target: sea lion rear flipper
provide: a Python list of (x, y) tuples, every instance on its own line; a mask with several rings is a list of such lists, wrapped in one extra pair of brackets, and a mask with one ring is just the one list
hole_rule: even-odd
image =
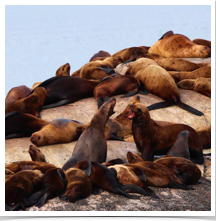
[(129, 63), (129, 62), (136, 61), (137, 58), (135, 56), (134, 58), (126, 61), (120, 64), (123, 65)]
[(144, 84), (140, 81), (140, 87), (138, 93), (145, 95), (149, 94), (149, 93)]
[(143, 182), (147, 181), (147, 178), (145, 173), (142, 169), (138, 168), (131, 168), (135, 174), (139, 177), (139, 179)]
[(203, 113), (192, 107), (184, 103), (179, 100), (176, 104), (177, 105), (183, 109), (189, 112), (198, 116), (200, 116), (205, 115)]
[(48, 197), (47, 193), (45, 193), (39, 200), (36, 205), (38, 208), (42, 207), (45, 203)]
[(41, 108), (44, 109), (52, 108), (64, 105), (70, 103), (68, 100), (69, 99), (65, 99), (61, 100), (55, 103), (46, 105)]
[(145, 186), (143, 188), (149, 195), (150, 196), (154, 198), (158, 198), (159, 200), (160, 197), (156, 195), (154, 191), (152, 191), (149, 187)]
[(131, 184), (127, 184), (129, 185), (124, 185), (122, 188), (122, 190), (127, 192), (127, 190), (132, 193), (140, 193), (140, 194), (145, 196), (149, 196), (149, 195), (144, 189), (137, 185)]
[(138, 93), (136, 92), (138, 91), (131, 91), (127, 93), (120, 97), (122, 98), (132, 96)]
[(140, 199), (140, 196), (134, 195), (129, 194), (123, 190), (119, 188), (117, 188), (117, 193), (118, 193), (132, 199)]
[(170, 106), (171, 105), (166, 102), (159, 102), (154, 104), (153, 104), (147, 107), (149, 111), (152, 110), (163, 108)]
[(38, 201), (42, 196), (45, 192), (45, 190), (40, 190), (42, 191), (39, 191), (35, 193), (28, 198), (28, 204), (32, 204), (33, 205), (37, 203)]
[(194, 190), (194, 188), (188, 186), (183, 183), (181, 183), (181, 184), (176, 182), (172, 180), (170, 180), (167, 187), (172, 188), (182, 189), (187, 190)]

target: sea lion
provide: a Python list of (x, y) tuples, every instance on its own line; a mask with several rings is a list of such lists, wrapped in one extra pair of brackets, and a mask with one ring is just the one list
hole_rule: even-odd
[(197, 129), (196, 131), (198, 134), (202, 144), (203, 148), (206, 149), (211, 148), (211, 125), (200, 129)]
[(78, 139), (81, 133), (77, 129), (78, 126), (82, 124), (75, 121), (63, 118), (59, 118), (51, 121), (44, 126), (38, 131), (35, 132), (31, 135), (30, 140), (34, 145), (38, 146), (42, 146), (54, 144), (63, 143), (68, 143)]
[(66, 188), (67, 184), (64, 171), (60, 168), (53, 168), (46, 171), (42, 178), (42, 186), (41, 190), (40, 190), (29, 197), (28, 200), (34, 204), (39, 208), (43, 206), (48, 199), (51, 199), (60, 195)]
[(34, 90), (37, 86), (41, 84), (43, 82), (37, 82), (33, 83), (33, 84), (31, 88), (31, 90)]
[(71, 64), (67, 63), (63, 65), (57, 69), (55, 76), (70, 76), (70, 65)]
[(7, 94), (6, 98), (5, 99), (5, 109), (10, 105), (16, 101), (23, 98), (27, 96), (31, 93), (32, 90), (28, 87), (24, 85), (20, 85), (22, 86), (14, 87), (11, 89), (10, 90)]
[(41, 188), (42, 180), (42, 174), (40, 175), (35, 171), (26, 170), (24, 171), (20, 171), (15, 174), (11, 177), (5, 182), (5, 210), (17, 210), (21, 209), (25, 210), (25, 207), (30, 206), (29, 204), (28, 197), (32, 194), (37, 191)]
[(181, 81), (177, 83), (178, 87), (182, 88), (183, 89), (189, 90), (193, 90), (206, 96), (211, 98), (211, 78), (206, 78), (200, 77), (196, 79), (186, 79)]
[[(91, 81), (86, 80), (79, 77), (71, 76), (60, 76), (56, 77), (53, 77), (48, 79), (41, 83), (38, 87), (43, 87), (47, 90), (48, 96), (42, 108), (43, 109), (51, 108), (56, 107), (67, 104), (72, 103), (81, 99), (94, 96), (93, 95), (93, 91), (95, 87), (97, 84), (97, 82)], [(35, 88), (33, 91), (36, 90)]]
[(15, 173), (9, 170), (10, 169), (5, 169), (5, 182), (12, 176), (15, 174)]
[(94, 58), (103, 57), (104, 58), (109, 57), (112, 55), (110, 54), (111, 53), (101, 50), (99, 51), (92, 56), (89, 61), (89, 62), (93, 60)]
[(65, 174), (67, 182), (67, 188), (65, 192), (61, 195), (60, 196), (61, 199), (68, 200), (71, 202), (75, 202), (76, 200), (85, 198), (89, 196), (92, 193), (93, 187), (91, 179), (81, 170), (77, 168), (68, 168), (70, 169), (66, 170)]
[(136, 185), (124, 185), (119, 182), (117, 178), (117, 173), (115, 169), (110, 169), (104, 165), (99, 163), (87, 161), (87, 159), (76, 164), (75, 168), (78, 168), (87, 172), (84, 173), (88, 174), (92, 182), (95, 186), (103, 189), (109, 192), (115, 193), (116, 194), (120, 194), (129, 198), (134, 199), (139, 199), (140, 197), (136, 195), (131, 195), (124, 191), (129, 190), (133, 192), (142, 192), (143, 194), (143, 189)]
[(194, 184), (198, 182), (201, 177), (201, 172), (199, 168), (198, 168), (196, 164), (189, 160), (181, 157), (172, 157), (167, 156), (163, 157), (154, 161), (155, 162), (162, 165), (166, 166), (173, 169), (177, 171), (176, 175), (179, 179), (183, 183), (187, 185)]
[(42, 87), (37, 87), (39, 88), (35, 89), (33, 93), (24, 98), (18, 100), (7, 107), (5, 111), (5, 114), (7, 114), (13, 111), (16, 111), (22, 113), (28, 113), (33, 115), (37, 117), (39, 116), (41, 109), (47, 97), (47, 91)]
[(46, 162), (45, 155), (39, 150), (41, 149), (34, 147), (36, 146), (30, 145), (29, 148), (29, 153), (32, 160), (33, 161), (42, 162)]
[(211, 78), (211, 66), (207, 66), (205, 67), (201, 67), (193, 71), (168, 71), (171, 76), (172, 76), (176, 83), (185, 79), (196, 79), (200, 77), (207, 78)]
[(121, 94), (125, 94), (124, 95), (120, 97), (122, 98), (134, 95), (138, 92), (140, 88), (140, 84), (138, 80), (134, 77), (132, 76), (120, 75), (118, 76), (110, 77), (103, 80), (96, 86), (93, 92), (94, 96), (98, 103), (98, 109), (105, 101), (109, 100), (110, 97)]
[(71, 76), (75, 76), (80, 77), (80, 69), (78, 69), (78, 70), (72, 73)]
[(201, 45), (196, 44), (193, 42), (187, 37), (181, 34), (174, 34), (173, 32), (169, 31), (169, 32), (164, 34), (160, 39), (149, 48), (148, 52), (151, 53), (161, 55), (165, 57), (170, 57), (175, 58), (173, 57), (182, 58), (205, 58), (210, 56), (211, 54), (211, 50), (209, 47)]
[(194, 39), (192, 42), (196, 43), (195, 44), (207, 46), (207, 47), (211, 48), (211, 41), (203, 39), (196, 38), (198, 39)]
[(8, 169), (13, 172), (16, 173), (19, 171), (26, 170), (39, 170), (43, 173), (44, 173), (48, 170), (52, 168), (56, 168), (57, 167), (52, 164), (45, 162), (29, 161), (15, 161), (17, 162), (12, 162), (5, 165), (5, 168)]
[(177, 86), (175, 82), (168, 72), (163, 68), (159, 66), (154, 65), (150, 65), (145, 69), (140, 71), (136, 74), (136, 78), (140, 80), (145, 86), (147, 90), (151, 93), (156, 95), (162, 98), (166, 102), (161, 102), (153, 104), (147, 107), (149, 111), (150, 110), (153, 110), (170, 106), (175, 104), (181, 108), (189, 112), (198, 116), (202, 116), (204, 114), (203, 113), (192, 107), (184, 103), (180, 100), (180, 94)]
[(11, 112), (5, 116), (5, 139), (8, 139), (22, 137), (30, 137), (32, 133), (33, 133), (39, 130), (45, 125), (49, 122), (47, 120), (41, 119), (30, 114), (25, 113)]
[(79, 138), (74, 148), (71, 158), (63, 165), (62, 169), (66, 171), (67, 169), (75, 166), (79, 161), (84, 160), (88, 160), (101, 163), (106, 161), (107, 151), (107, 146), (105, 134), (105, 126), (110, 116), (114, 113), (113, 110), (116, 103), (116, 99), (112, 98), (111, 100), (104, 103), (97, 111), (93, 117), (90, 123), (90, 124), (84, 131)]
[(148, 108), (144, 105), (139, 103), (130, 106), (131, 110), (131, 114), (129, 116), (130, 119), (132, 119), (132, 131), (133, 135), (137, 148), (141, 153), (141, 157), (146, 161), (152, 161), (154, 154), (166, 154), (167, 152), (175, 142), (177, 137), (179, 133), (187, 129), (190, 133), (188, 140), (190, 155), (192, 161), (199, 164), (202, 164), (204, 160), (203, 153), (203, 148), (201, 142), (197, 133), (193, 128), (188, 125), (184, 124), (179, 124), (175, 123), (166, 125), (160, 125), (151, 118), (149, 112)]

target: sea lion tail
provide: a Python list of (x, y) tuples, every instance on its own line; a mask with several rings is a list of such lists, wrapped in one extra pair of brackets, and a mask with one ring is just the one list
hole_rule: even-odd
[(184, 103), (179, 100), (176, 104), (176, 105), (185, 110), (189, 112), (198, 116), (200, 116), (205, 115), (203, 113), (192, 107)]

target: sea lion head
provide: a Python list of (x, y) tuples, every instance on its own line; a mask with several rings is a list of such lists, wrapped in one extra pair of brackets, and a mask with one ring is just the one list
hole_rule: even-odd
[(70, 76), (70, 65), (71, 64), (67, 63), (58, 68), (56, 72), (56, 76)]
[(127, 151), (127, 159), (129, 163), (137, 163), (135, 162), (143, 161), (143, 159), (141, 158), (142, 157), (137, 154), (133, 153), (129, 151), (128, 153)]
[(45, 162), (46, 162), (44, 154), (42, 154), (40, 150), (34, 146), (32, 145), (30, 145), (29, 148), (29, 153), (31, 157), (32, 161)]
[(150, 115), (147, 107), (144, 105), (140, 103), (137, 103), (130, 105), (130, 111), (128, 117), (130, 119), (137, 118), (135, 119), (139, 118), (143, 119), (145, 122), (149, 120), (150, 119)]

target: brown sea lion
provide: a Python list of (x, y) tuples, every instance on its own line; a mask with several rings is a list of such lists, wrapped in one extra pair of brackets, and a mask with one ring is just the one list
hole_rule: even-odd
[(200, 77), (196, 79), (186, 79), (181, 81), (177, 83), (178, 87), (182, 88), (183, 89), (189, 90), (193, 90), (197, 92), (202, 94), (211, 98), (211, 78), (206, 78)]
[(161, 55), (166, 57), (170, 57), (175, 58), (173, 57), (182, 58), (205, 58), (210, 56), (211, 54), (211, 50), (209, 47), (201, 45), (196, 44), (193, 42), (187, 37), (181, 34), (176, 34), (172, 33), (169, 31), (170, 32), (164, 34), (157, 42), (152, 45), (148, 51), (150, 53)]
[(63, 165), (62, 169), (66, 171), (67, 169), (75, 166), (79, 161), (84, 160), (88, 160), (101, 163), (106, 161), (107, 151), (107, 146), (105, 134), (105, 127), (108, 120), (110, 116), (114, 113), (113, 110), (116, 103), (116, 99), (112, 98), (111, 100), (104, 103), (97, 111), (93, 117), (90, 123), (90, 124), (84, 131), (79, 138), (74, 148), (71, 158)]
[(80, 161), (75, 167), (87, 172), (84, 173), (88, 174), (94, 186), (98, 187), (110, 192), (123, 195), (129, 198), (135, 199), (139, 199), (140, 197), (136, 195), (131, 195), (124, 191), (128, 190), (134, 192), (143, 193), (143, 189), (136, 185), (124, 185), (119, 182), (117, 178), (117, 173), (115, 169), (114, 168), (110, 169), (104, 165), (102, 164), (85, 160), (86, 161)]
[(211, 147), (211, 125), (200, 129), (197, 129), (196, 131), (198, 134), (204, 149), (212, 148)]
[(187, 129), (190, 133), (188, 140), (190, 155), (192, 161), (199, 164), (202, 164), (204, 160), (203, 153), (203, 148), (201, 142), (197, 133), (193, 128), (188, 125), (182, 124), (177, 124), (177, 123), (165, 125), (160, 125), (153, 120), (150, 116), (148, 108), (144, 105), (140, 103), (136, 103), (138, 104), (131, 105), (131, 113), (129, 116), (130, 119), (132, 119), (132, 131), (133, 135), (137, 148), (141, 153), (141, 157), (146, 161), (152, 161), (154, 154), (166, 154), (167, 152), (175, 142), (177, 137), (179, 133)]
[(109, 100), (110, 97), (121, 94), (125, 94), (124, 95), (120, 97), (122, 98), (134, 95), (138, 92), (140, 88), (140, 84), (138, 80), (134, 77), (133, 76), (119, 75), (120, 76), (109, 77), (105, 79), (102, 80), (95, 88), (93, 94), (98, 103), (98, 109), (105, 101)]
[(75, 76), (80, 77), (80, 69), (78, 69), (78, 70), (72, 73), (71, 76)]
[[(97, 82), (91, 81), (86, 80), (79, 77), (71, 76), (61, 76), (57, 77), (53, 77), (48, 79), (41, 83), (38, 87), (43, 87), (47, 90), (48, 96), (42, 108), (43, 109), (51, 108), (56, 107), (67, 104), (72, 103), (81, 99), (94, 96), (93, 95), (93, 91), (95, 87), (97, 84)], [(33, 91), (36, 90), (35, 88)]]
[(181, 108), (189, 112), (198, 116), (202, 116), (204, 114), (203, 113), (192, 107), (184, 103), (180, 100), (180, 94), (177, 86), (175, 82), (168, 72), (163, 68), (159, 66), (154, 65), (150, 65), (145, 69), (140, 71), (136, 74), (136, 78), (140, 80), (145, 86), (147, 90), (151, 93), (156, 95), (162, 98), (166, 102), (161, 102), (153, 104), (147, 107), (149, 111), (150, 110), (153, 110), (170, 106), (175, 104)]
[(196, 38), (198, 39), (194, 39), (192, 42), (196, 43), (195, 44), (207, 46), (207, 47), (211, 48), (211, 41), (203, 39)]
[(44, 126), (38, 131), (35, 132), (31, 135), (30, 140), (34, 145), (38, 146), (42, 146), (54, 144), (63, 143), (68, 143), (78, 139), (81, 133), (77, 129), (78, 126), (83, 124), (76, 121), (71, 120), (63, 118), (59, 118), (51, 121)]
[(5, 114), (7, 114), (13, 111), (16, 111), (20, 113), (28, 113), (33, 115), (37, 117), (39, 116), (40, 112), (45, 101), (47, 97), (47, 91), (42, 87), (38, 87), (33, 93), (24, 98), (18, 100), (7, 107), (5, 111)]
[(26, 170), (24, 171), (20, 171), (15, 174), (11, 177), (5, 182), (5, 210), (17, 210), (21, 209), (25, 210), (25, 207), (32, 206), (30, 205), (29, 204), (28, 197), (32, 194), (37, 191), (41, 188), (42, 181), (42, 177), (35, 171)]
[(5, 116), (5, 139), (8, 139), (22, 137), (30, 137), (32, 133), (33, 133), (39, 130), (45, 125), (49, 122), (47, 120), (41, 119), (30, 114), (25, 113), (11, 112)]
[(29, 153), (32, 160), (33, 161), (42, 162), (46, 162), (45, 155), (39, 150), (41, 149), (34, 147), (36, 146), (30, 145), (29, 148)]
[(65, 174), (67, 182), (67, 188), (65, 192), (61, 195), (60, 196), (61, 199), (69, 200), (70, 202), (74, 202), (77, 200), (82, 199), (87, 197), (92, 193), (93, 187), (91, 179), (81, 170), (77, 168), (68, 168), (70, 169), (66, 170)]
[(16, 173), (19, 171), (26, 170), (39, 170), (43, 173), (44, 173), (48, 170), (52, 168), (56, 168), (57, 167), (52, 164), (45, 162), (29, 161), (15, 161), (17, 162), (12, 162), (5, 165), (5, 168), (8, 169), (13, 172)]
[(55, 76), (70, 76), (70, 65), (71, 64), (67, 63), (63, 65), (57, 69)]
[(11, 89), (10, 90), (7, 94), (6, 98), (5, 99), (5, 109), (10, 105), (16, 101), (23, 98), (27, 96), (31, 93), (32, 90), (28, 87), (24, 85), (20, 85), (22, 86), (14, 87)]
[(64, 171), (60, 168), (53, 168), (46, 171), (42, 178), (42, 188), (37, 192), (30, 196), (28, 199), (34, 206), (34, 204), (39, 208), (43, 206), (48, 199), (50, 199), (54, 198), (58, 196), (64, 191), (65, 191), (67, 184)]
[(196, 164), (189, 160), (181, 157), (172, 157), (167, 156), (163, 157), (154, 161), (155, 162), (159, 164), (161, 164), (177, 171), (176, 175), (179, 179), (183, 183), (187, 185), (194, 184), (198, 182), (198, 181), (201, 177), (201, 172), (199, 168), (198, 168)]
[(101, 50), (99, 51), (92, 56), (89, 61), (89, 62), (93, 60), (94, 58), (103, 57), (104, 58), (109, 57), (112, 55), (110, 54), (111, 53)]

